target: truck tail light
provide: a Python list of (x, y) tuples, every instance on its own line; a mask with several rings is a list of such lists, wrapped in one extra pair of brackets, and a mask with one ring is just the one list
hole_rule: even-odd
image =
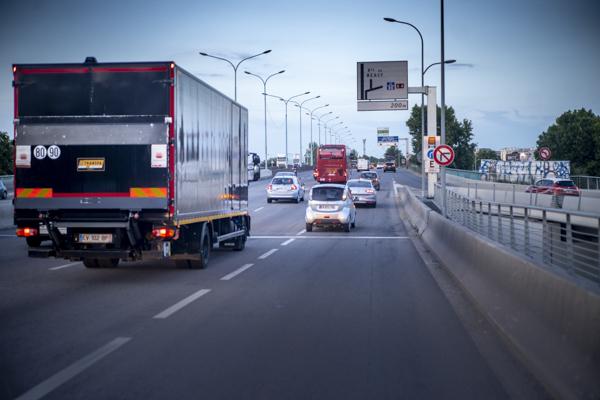
[(18, 237), (31, 237), (36, 236), (40, 233), (39, 232), (37, 228), (23, 227), (25, 228), (17, 228), (16, 233)]
[(159, 227), (157, 228), (153, 228), (152, 232), (152, 236), (155, 238), (166, 239), (174, 238), (177, 234), (177, 230), (173, 228), (167, 227)]

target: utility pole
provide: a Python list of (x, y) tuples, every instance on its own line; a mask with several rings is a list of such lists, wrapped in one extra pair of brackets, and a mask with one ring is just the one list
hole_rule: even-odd
[(363, 157), (366, 157), (366, 138), (364, 138), (362, 139), (363, 145)]

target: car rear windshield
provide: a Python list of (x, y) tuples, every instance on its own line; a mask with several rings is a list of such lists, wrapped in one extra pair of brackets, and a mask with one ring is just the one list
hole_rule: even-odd
[(289, 185), (293, 184), (293, 179), (291, 178), (274, 178), (272, 182), (272, 184), (283, 185)]
[(319, 201), (338, 201), (342, 200), (343, 196), (344, 189), (332, 187), (326, 188), (313, 188), (312, 193), (312, 199)]
[(377, 178), (377, 175), (374, 173), (365, 173), (361, 174), (361, 176), (362, 178), (371, 179)]
[(370, 182), (363, 181), (359, 181), (357, 182), (349, 182), (348, 185), (350, 187), (365, 187), (367, 188), (372, 186)]
[(563, 181), (558, 181), (555, 183), (557, 186), (564, 187), (570, 187), (575, 186), (575, 183), (573, 181), (569, 180), (561, 180)]

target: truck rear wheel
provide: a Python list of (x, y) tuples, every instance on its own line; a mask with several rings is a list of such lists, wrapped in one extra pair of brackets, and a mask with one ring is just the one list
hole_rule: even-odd
[(32, 237), (26, 237), (26, 242), (29, 247), (39, 247), (41, 244), (41, 239), (39, 236), (36, 236)]
[(206, 223), (202, 227), (200, 238), (199, 259), (188, 260), (188, 264), (189, 268), (194, 269), (204, 269), (207, 267), (210, 256), (211, 247), (211, 241), (209, 235), (209, 229)]
[(242, 251), (245, 247), (245, 246), (247, 239), (247, 235), (245, 232), (244, 234), (235, 238), (233, 250), (236, 251)]

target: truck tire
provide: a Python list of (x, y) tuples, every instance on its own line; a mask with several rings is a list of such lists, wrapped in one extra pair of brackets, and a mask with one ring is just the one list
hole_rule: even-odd
[(189, 268), (194, 269), (204, 269), (207, 267), (210, 256), (211, 249), (212, 245), (209, 235), (209, 229), (206, 223), (204, 223), (201, 230), (200, 239), (199, 253), (200, 259), (188, 260), (188, 264)]
[(31, 237), (26, 237), (26, 242), (29, 247), (39, 247), (41, 244), (41, 238), (38, 236), (35, 236)]
[(244, 250), (247, 239), (247, 235), (245, 232), (244, 235), (236, 237), (234, 241), (233, 251), (240, 251)]

